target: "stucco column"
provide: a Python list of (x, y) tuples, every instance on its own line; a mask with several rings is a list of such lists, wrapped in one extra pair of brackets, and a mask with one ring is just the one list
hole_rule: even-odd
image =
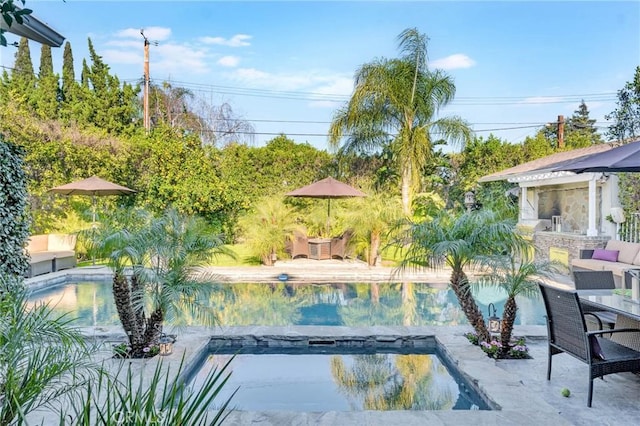
[(596, 227), (596, 202), (597, 198), (596, 187), (596, 175), (594, 174), (592, 178), (588, 182), (588, 228), (586, 232), (587, 236), (598, 236), (598, 231)]

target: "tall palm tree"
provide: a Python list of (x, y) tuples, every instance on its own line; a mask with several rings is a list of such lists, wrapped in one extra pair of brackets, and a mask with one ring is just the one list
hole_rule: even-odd
[(466, 271), (480, 265), (482, 256), (488, 256), (504, 252), (509, 247), (513, 247), (507, 252), (515, 254), (522, 238), (515, 232), (513, 220), (488, 210), (480, 210), (455, 215), (450, 212), (443, 212), (431, 220), (411, 225), (397, 243), (407, 247), (405, 254), (399, 265), (399, 269), (441, 268), (446, 266), (452, 270), (449, 283), (467, 319), (479, 336), (481, 341), (488, 341), (490, 336), (482, 314), (471, 292)]
[(354, 92), (349, 102), (335, 113), (329, 131), (329, 144), (337, 148), (341, 139), (346, 136), (343, 152), (367, 152), (389, 147), (400, 170), (403, 209), (406, 215), (410, 214), (411, 199), (425, 165), (433, 158), (433, 147), (436, 142), (445, 141), (464, 144), (471, 139), (471, 131), (466, 122), (457, 116), (438, 117), (439, 111), (453, 100), (456, 91), (453, 79), (441, 70), (429, 70), (427, 62), (427, 37), (413, 28), (402, 31), (398, 38), (402, 56), (397, 59), (379, 59), (363, 65), (356, 71)]
[(524, 255), (520, 256), (509, 253), (486, 257), (480, 260), (483, 265), (489, 268), (489, 273), (480, 277), (476, 284), (481, 286), (486, 285), (498, 286), (506, 292), (507, 298), (505, 302), (500, 335), (501, 348), (498, 357), (503, 357), (508, 353), (517, 311), (516, 296), (534, 297), (538, 295), (538, 282), (558, 271), (555, 263), (546, 261), (535, 261), (529, 256)]

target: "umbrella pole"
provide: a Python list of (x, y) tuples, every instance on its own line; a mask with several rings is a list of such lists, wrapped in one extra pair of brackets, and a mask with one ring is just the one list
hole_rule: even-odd
[(329, 238), (331, 237), (330, 230), (330, 206), (331, 198), (328, 198), (328, 206), (327, 219), (326, 226), (327, 238)]
[[(96, 207), (96, 203), (95, 192), (92, 196), (92, 235), (93, 245), (95, 246), (95, 233)], [(95, 247), (94, 247), (92, 251), (92, 265), (95, 266)]]

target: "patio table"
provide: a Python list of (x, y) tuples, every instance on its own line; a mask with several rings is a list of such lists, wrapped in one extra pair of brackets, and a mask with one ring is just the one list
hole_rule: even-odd
[(323, 238), (308, 239), (309, 249), (309, 258), (319, 260), (327, 259), (331, 259), (331, 239)]
[(635, 300), (629, 297), (614, 293), (613, 290), (578, 290), (579, 297), (582, 304), (598, 310), (608, 311), (628, 317), (640, 323), (640, 300)]
[[(615, 328), (629, 328), (640, 329), (640, 300), (613, 293), (613, 290), (578, 290), (578, 294), (582, 305), (592, 310), (607, 311), (617, 314), (617, 318)], [(640, 341), (630, 333), (621, 333), (611, 338), (619, 343), (634, 349), (640, 351)]]

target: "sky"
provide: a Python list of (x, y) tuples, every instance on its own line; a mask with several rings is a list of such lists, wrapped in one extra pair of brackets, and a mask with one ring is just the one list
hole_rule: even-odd
[[(149, 57), (150, 78), (153, 84), (171, 83), (175, 87), (187, 87), (196, 97), (216, 106), (228, 102), (235, 116), (251, 123), (256, 132), (252, 143), (259, 147), (282, 132), (298, 143), (307, 142), (320, 149), (328, 149), (327, 132), (335, 111), (347, 102), (353, 89), (353, 77), (358, 68), (377, 59), (399, 57), (398, 36), (404, 30), (411, 27), (428, 36), (429, 68), (445, 70), (456, 82), (456, 99), (440, 112), (438, 116), (459, 116), (468, 122), (478, 137), (493, 135), (517, 144), (560, 115), (570, 118), (583, 99), (598, 127), (605, 133), (609, 124), (604, 117), (616, 108), (617, 92), (633, 78), (635, 68), (640, 65), (640, 1), (498, 1), (210, 1), (149, 1), (27, 0), (26, 7), (34, 9), (34, 15), (62, 34), (71, 45), (78, 79), (83, 58), (88, 58), (87, 38), (91, 39), (95, 49), (121, 81), (133, 83), (142, 82), (144, 71), (144, 42), (140, 29), (151, 42)], [(0, 66), (10, 68), (14, 62), (15, 47), (0, 48)], [(53, 49), (54, 71), (62, 74), (62, 48)], [(29, 42), (36, 72), (39, 64), (40, 44)], [(7, 33), (9, 43), (19, 39)]]

